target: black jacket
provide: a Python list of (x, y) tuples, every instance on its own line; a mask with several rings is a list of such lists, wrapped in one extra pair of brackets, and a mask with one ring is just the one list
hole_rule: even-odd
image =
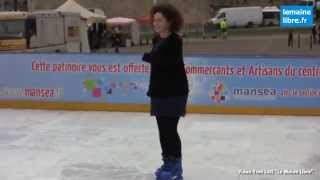
[(142, 60), (151, 64), (151, 71), (149, 89), (147, 95), (151, 97), (171, 97), (184, 96), (188, 95), (189, 91), (188, 82), (184, 65), (183, 58), (182, 45), (183, 47), (182, 38), (177, 34), (173, 32), (170, 36), (165, 39), (160, 38), (160, 36), (155, 36), (153, 39), (153, 47), (151, 52), (145, 53)]

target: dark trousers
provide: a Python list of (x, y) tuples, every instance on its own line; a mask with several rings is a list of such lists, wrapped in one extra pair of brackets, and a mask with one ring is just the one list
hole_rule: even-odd
[(293, 36), (289, 36), (288, 41), (288, 47), (293, 48)]
[(162, 156), (164, 159), (167, 158), (177, 158), (177, 159), (181, 158), (181, 142), (180, 137), (178, 133), (178, 125), (180, 117), (170, 117), (158, 116), (156, 117), (159, 131), (159, 135), (160, 143), (162, 151)]

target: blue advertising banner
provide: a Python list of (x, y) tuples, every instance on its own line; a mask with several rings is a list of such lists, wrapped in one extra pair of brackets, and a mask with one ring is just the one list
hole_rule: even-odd
[[(119, 104), (149, 104), (149, 99), (146, 95), (149, 82), (150, 65), (141, 61), (141, 55), (131, 54), (124, 54), (120, 55), (110, 54), (106, 55), (92, 54), (1, 54), (0, 58), (0, 101), (17, 100), (25, 100), (51, 102), (73, 102)], [(190, 89), (189, 105), (215, 106), (219, 105), (229, 107), (270, 107), (301, 108), (320, 108), (320, 61), (315, 58), (263, 57), (237, 57), (193, 56), (185, 58), (185, 67), (188, 77)]]

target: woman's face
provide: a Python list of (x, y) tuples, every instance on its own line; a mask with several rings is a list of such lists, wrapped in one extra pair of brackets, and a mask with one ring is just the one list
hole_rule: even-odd
[(167, 20), (162, 14), (163, 13), (158, 12), (154, 14), (153, 21), (153, 27), (155, 32), (158, 33), (165, 33), (169, 31), (169, 28), (170, 24)]

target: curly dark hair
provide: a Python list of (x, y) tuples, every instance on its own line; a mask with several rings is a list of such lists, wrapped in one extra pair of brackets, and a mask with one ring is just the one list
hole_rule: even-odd
[(153, 24), (153, 18), (156, 13), (161, 13), (166, 19), (170, 24), (169, 30), (172, 32), (178, 32), (182, 29), (184, 22), (183, 16), (182, 15), (177, 8), (170, 4), (164, 3), (165, 4), (160, 4), (153, 6), (150, 12), (151, 20), (151, 24)]

